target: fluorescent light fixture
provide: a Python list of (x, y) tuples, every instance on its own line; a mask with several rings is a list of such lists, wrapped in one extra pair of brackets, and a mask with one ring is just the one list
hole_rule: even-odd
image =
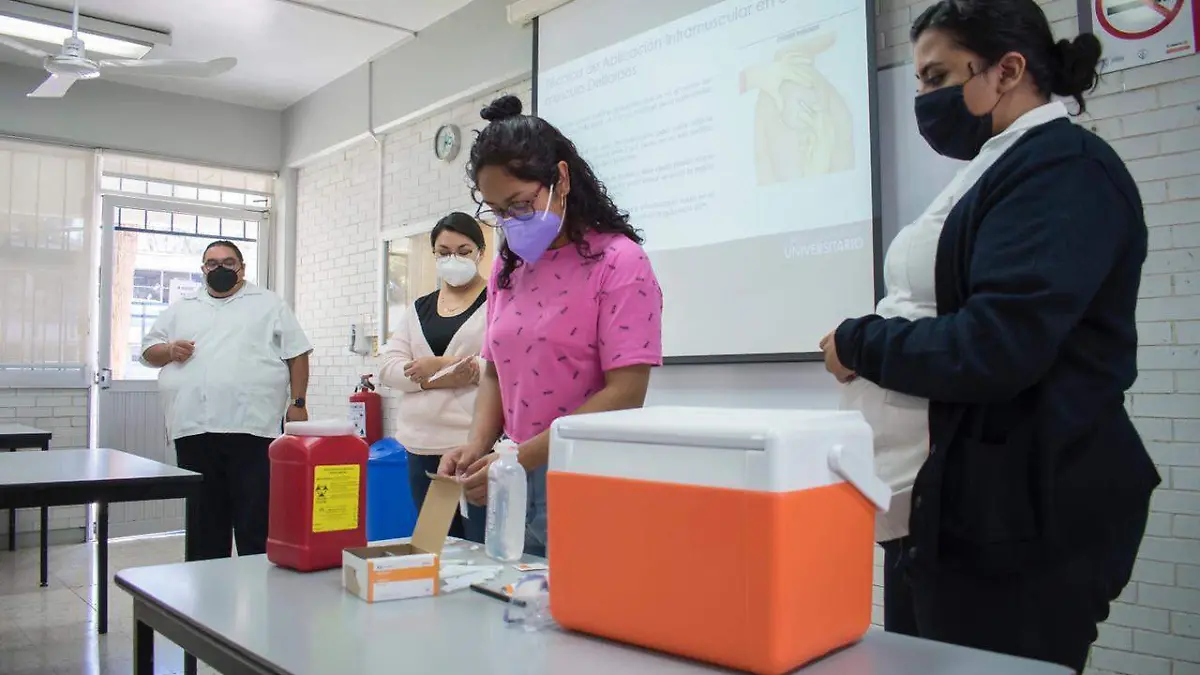
[[(36, 43), (37, 47), (53, 54), (58, 54), (65, 39), (71, 35), (72, 12), (14, 0), (0, 0), (0, 33), (20, 40)], [(141, 59), (156, 45), (171, 45), (171, 34), (160, 31), (81, 15), (78, 23), (79, 37), (85, 44), (86, 50), (91, 56), (132, 59)]]
[[(44, 44), (60, 48), (64, 41), (71, 36), (71, 29), (9, 16), (0, 15), (0, 33), (15, 38)], [(86, 51), (91, 54), (130, 59), (141, 59), (152, 49), (153, 45), (90, 33), (80, 30), (79, 37), (85, 44)], [(53, 54), (57, 54), (59, 49), (48, 49)]]

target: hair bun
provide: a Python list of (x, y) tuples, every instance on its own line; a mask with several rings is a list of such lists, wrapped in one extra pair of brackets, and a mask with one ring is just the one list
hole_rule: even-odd
[(511, 95), (505, 95), (493, 101), (492, 103), (481, 110), (480, 115), (483, 119), (492, 122), (503, 120), (521, 115), (524, 106), (518, 97)]
[(1101, 58), (1102, 46), (1098, 38), (1088, 32), (1077, 36), (1073, 41), (1061, 40), (1056, 43), (1055, 50), (1059, 66), (1053, 80), (1052, 93), (1062, 96), (1071, 96), (1079, 99), (1084, 94), (1094, 89), (1098, 81), (1097, 69)]

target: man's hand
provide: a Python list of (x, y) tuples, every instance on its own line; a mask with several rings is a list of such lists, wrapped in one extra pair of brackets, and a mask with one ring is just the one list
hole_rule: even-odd
[(286, 414), (286, 421), (291, 422), (299, 422), (308, 421), (309, 416), (306, 408), (300, 408), (293, 405), (288, 407)]
[(452, 362), (442, 357), (421, 357), (405, 365), (404, 376), (413, 382), (422, 385), (434, 374)]
[(195, 342), (186, 340), (178, 340), (168, 344), (168, 353), (171, 362), (183, 363), (189, 360), (194, 352)]
[(830, 332), (820, 341), (819, 346), (824, 355), (824, 360), (827, 371), (834, 375), (838, 382), (844, 384), (854, 380), (857, 376), (854, 372), (844, 366), (838, 357), (834, 332)]

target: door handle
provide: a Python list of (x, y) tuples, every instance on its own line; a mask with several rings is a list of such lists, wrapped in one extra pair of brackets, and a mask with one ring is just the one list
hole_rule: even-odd
[(95, 382), (100, 390), (107, 390), (111, 387), (112, 371), (110, 368), (99, 368), (95, 377)]

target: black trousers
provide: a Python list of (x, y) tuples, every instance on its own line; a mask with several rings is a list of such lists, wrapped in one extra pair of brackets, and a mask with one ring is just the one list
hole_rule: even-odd
[(907, 578), (903, 564), (903, 550), (904, 538), (879, 543), (884, 552), (884, 630), (889, 632), (911, 636), (919, 636), (913, 599), (912, 589)]
[(1007, 576), (988, 575), (956, 561), (929, 572), (915, 572), (910, 577), (917, 625), (920, 637), (1059, 664), (1083, 672), (1099, 624), (1108, 618), (1110, 604), (1128, 584), (1148, 517), (1148, 508), (1126, 518), (1106, 523), (1105, 531), (1055, 564), (1028, 568)]
[(200, 493), (188, 500), (186, 512), (188, 560), (201, 560), (231, 557), (231, 544), (236, 540), (237, 553), (241, 556), (265, 553), (269, 519), (270, 466), (268, 451), (272, 439), (244, 434), (223, 434), (207, 433), (176, 439), (175, 444), (178, 464), (181, 468), (200, 473), (203, 477)]
[[(410, 487), (414, 502), (419, 512), (429, 489), (431, 480), (426, 473), (437, 473), (440, 457), (435, 455), (418, 455), (410, 452), (407, 456), (407, 461)], [(448, 535), (480, 543), (484, 543), (486, 509), (468, 504), (469, 518), (463, 519), (456, 510)]]

